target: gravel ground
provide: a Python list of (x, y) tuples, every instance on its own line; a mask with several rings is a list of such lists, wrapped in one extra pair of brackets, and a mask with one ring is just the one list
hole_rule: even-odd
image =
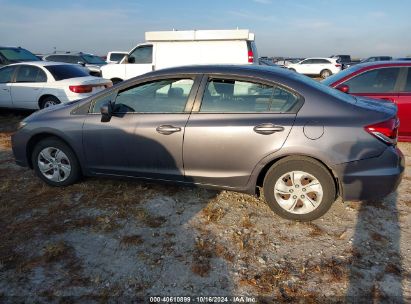
[[(75, 185), (61, 189), (46, 186), (35, 177), (32, 171), (16, 166), (13, 162), (10, 144), (10, 135), (24, 114), (0, 112), (0, 302), (14, 302), (18, 300), (59, 302), (63, 301), (104, 302), (117, 300), (139, 302), (148, 300), (147, 296), (249, 296), (261, 302), (356, 302), (362, 300), (370, 303), (411, 301), (411, 167), (407, 167), (403, 181), (396, 192), (382, 200), (370, 202), (336, 202), (324, 217), (311, 223), (302, 223), (286, 221), (273, 214), (263, 201), (251, 196), (225, 191), (217, 191), (131, 181), (88, 178)], [(399, 147), (405, 154), (407, 163), (411, 163), (411, 144), (400, 143)]]

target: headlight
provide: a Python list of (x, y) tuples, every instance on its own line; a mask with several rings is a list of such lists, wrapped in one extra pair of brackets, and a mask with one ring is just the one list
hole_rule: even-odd
[(23, 129), (22, 128), (27, 125), (27, 122), (23, 121), (21, 121), (18, 123), (17, 130)]

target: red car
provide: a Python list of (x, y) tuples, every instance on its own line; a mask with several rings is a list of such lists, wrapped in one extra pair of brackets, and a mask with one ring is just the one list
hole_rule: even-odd
[(387, 100), (396, 104), (398, 108), (398, 115), (400, 120), (399, 135), (399, 141), (411, 142), (411, 61), (380, 61), (355, 65), (334, 75), (333, 75), (322, 81), (322, 83), (340, 90), (340, 91), (354, 95)]

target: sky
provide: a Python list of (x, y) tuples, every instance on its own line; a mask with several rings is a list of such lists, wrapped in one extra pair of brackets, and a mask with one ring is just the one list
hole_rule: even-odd
[(144, 42), (145, 31), (208, 29), (248, 29), (255, 33), (258, 52), (260, 56), (325, 57), (335, 54), (348, 54), (357, 58), (381, 55), (390, 55), (396, 57), (411, 55), (411, 1), (407, 0), (221, 0), (109, 0), (58, 0), (0, 0), (0, 45), (19, 46), (26, 48), (35, 53), (47, 54), (55, 51), (80, 51), (103, 55), (110, 51), (127, 51), (139, 43)]

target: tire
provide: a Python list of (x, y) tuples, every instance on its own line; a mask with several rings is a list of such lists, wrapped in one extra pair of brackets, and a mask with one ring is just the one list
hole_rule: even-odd
[[(324, 165), (312, 158), (300, 157), (287, 157), (277, 162), (270, 168), (265, 177), (263, 187), (264, 196), (267, 203), (272, 210), (278, 215), (288, 220), (307, 221), (311, 221), (320, 217), (326, 213), (336, 199), (336, 188), (333, 177)], [(293, 175), (294, 181), (291, 180)]]
[(33, 150), (31, 158), (34, 169), (36, 173), (43, 181), (52, 186), (56, 186), (57, 187), (70, 185), (78, 181), (81, 176), (81, 169), (77, 158), (74, 152), (67, 144), (56, 138), (47, 138), (37, 143)]
[(320, 77), (324, 79), (332, 75), (332, 72), (330, 70), (326, 69), (324, 70), (322, 70), (320, 74)]
[(40, 108), (43, 109), (51, 106), (56, 105), (61, 103), (59, 99), (57, 97), (53, 96), (49, 95), (51, 96), (45, 96), (45, 97), (41, 99), (40, 104)]

